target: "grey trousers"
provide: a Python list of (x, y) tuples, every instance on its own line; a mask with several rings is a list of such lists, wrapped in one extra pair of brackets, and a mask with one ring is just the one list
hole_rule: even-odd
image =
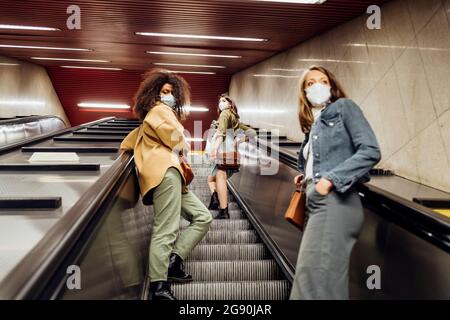
[(352, 188), (343, 194), (332, 191), (324, 197), (316, 191), (314, 182), (308, 182), (306, 190), (306, 212), (309, 218), (301, 242), (290, 299), (295, 300), (315, 299), (322, 300), (343, 300), (349, 298), (348, 288), (349, 284), (349, 262), (352, 249), (362, 228), (364, 217), (361, 201), (356, 190)]

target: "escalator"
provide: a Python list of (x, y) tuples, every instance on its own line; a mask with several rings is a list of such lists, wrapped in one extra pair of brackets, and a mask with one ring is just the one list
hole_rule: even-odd
[[(151, 206), (144, 206), (140, 200), (136, 173), (132, 156), (126, 153), (118, 155), (119, 144), (129, 131), (138, 126), (139, 122), (122, 119), (106, 118), (92, 123), (28, 139), (19, 144), (0, 150), (0, 162), (2, 181), (10, 186), (1, 188), (0, 201), (0, 221), (3, 226), (1, 238), (3, 272), (0, 276), (0, 299), (145, 299), (148, 251), (151, 234), (153, 213)], [(230, 193), (230, 220), (214, 221), (209, 232), (185, 262), (186, 270), (194, 276), (194, 282), (172, 286), (178, 299), (240, 300), (287, 299), (290, 291), (290, 283), (288, 277), (263, 242)], [(27, 161), (33, 152), (76, 152), (80, 157), (80, 163), (68, 164), (36, 165)], [(194, 164), (196, 176), (191, 189), (205, 203), (209, 200), (206, 178), (209, 167), (204, 164)], [(193, 154), (190, 163), (197, 163), (198, 155)], [(188, 221), (180, 221), (180, 228), (186, 227)]]
[[(193, 276), (194, 282), (186, 284), (177, 284), (173, 286), (175, 296), (179, 299), (206, 300), (284, 300), (289, 297), (290, 289), (290, 284), (251, 224), (244, 213), (239, 207), (231, 193), (229, 197), (230, 220), (213, 220), (209, 231), (201, 242), (192, 252), (185, 263), (186, 271)], [(194, 166), (195, 176), (191, 189), (207, 207), (210, 197), (210, 192), (206, 182), (209, 169), (208, 164)], [(189, 223), (184, 220), (179, 227), (184, 229)], [(212, 211), (213, 216), (217, 215), (218, 211)]]
[[(72, 254), (85, 245), (82, 238), (99, 216), (97, 214), (126, 172), (132, 172), (133, 167), (131, 155), (118, 155), (119, 142), (107, 141), (97, 134), (82, 136), (89, 139), (78, 139), (77, 133), (97, 128), (99, 124), (109, 123), (114, 126), (120, 120), (110, 117), (75, 127), (27, 138), (0, 148), (0, 251), (2, 258), (0, 262), (0, 299), (20, 299), (55, 298), (55, 293), (52, 287), (58, 278), (67, 277), (64, 261), (73, 259)], [(34, 163), (29, 160), (36, 152), (54, 157), (49, 163)], [(58, 161), (61, 152), (69, 152), (76, 153), (79, 159), (75, 162)], [(126, 122), (134, 127), (138, 126), (139, 122)], [(123, 137), (127, 132), (120, 132)]]
[[(0, 149), (0, 299), (145, 299), (148, 256), (153, 214), (151, 206), (144, 206), (140, 200), (136, 172), (131, 154), (118, 154), (119, 143), (139, 122), (122, 119), (106, 118), (92, 123), (30, 138)], [(294, 149), (288, 145), (264, 150), (248, 145), (248, 150), (241, 150), (244, 161), (239, 172), (229, 180), (231, 220), (214, 220), (206, 236), (185, 261), (186, 271), (193, 275), (194, 282), (172, 285), (177, 299), (243, 300), (288, 299), (302, 233), (283, 219), (292, 189), (292, 177), (296, 174)], [(413, 184), (398, 177), (373, 177), (369, 184), (358, 186), (365, 213), (365, 223), (360, 237), (352, 253), (350, 271), (350, 293), (352, 299), (440, 299), (450, 297), (450, 280), (448, 276), (450, 239), (450, 221), (444, 216), (425, 207), (447, 208), (449, 202), (435, 199), (448, 199), (448, 194)], [(33, 152), (76, 152), (80, 157), (80, 163), (42, 166), (27, 162)], [(190, 160), (197, 175), (190, 189), (206, 204), (210, 196), (206, 181), (209, 167), (194, 153)], [(366, 286), (367, 266), (378, 265), (382, 271), (383, 290), (369, 290)], [(261, 174), (273, 163), (279, 168), (274, 175)], [(415, 203), (407, 200), (408, 194), (422, 197)], [(188, 222), (180, 221), (180, 229), (185, 228)]]

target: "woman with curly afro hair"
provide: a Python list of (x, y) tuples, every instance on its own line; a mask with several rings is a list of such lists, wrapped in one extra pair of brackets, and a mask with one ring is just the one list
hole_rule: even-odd
[[(189, 104), (190, 96), (189, 86), (183, 78), (173, 73), (159, 69), (154, 69), (147, 72), (135, 96), (133, 111), (142, 122), (140, 126), (131, 132), (124, 140), (121, 145), (122, 150), (134, 151), (134, 159), (138, 173), (140, 189), (144, 204), (153, 204), (154, 210), (154, 219), (149, 252), (149, 267), (150, 287), (149, 298), (153, 300), (175, 300), (170, 285), (169, 281), (180, 282), (192, 281), (192, 277), (184, 272), (183, 261), (207, 232), (212, 219), (211, 213), (193, 193), (188, 191), (180, 163), (180, 158), (187, 154), (190, 148), (183, 134), (184, 129), (180, 121), (185, 118), (183, 106)], [(177, 237), (181, 215), (192, 223)]]

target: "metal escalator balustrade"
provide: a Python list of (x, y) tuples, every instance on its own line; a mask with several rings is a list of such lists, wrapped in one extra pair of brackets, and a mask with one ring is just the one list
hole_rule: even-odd
[[(71, 135), (75, 130), (83, 130), (101, 123), (110, 123), (114, 118), (110, 117), (79, 126), (33, 137), (0, 148), (0, 205), (0, 225), (2, 229), (0, 236), (0, 247), (9, 249), (2, 252), (0, 263), (0, 299), (20, 299), (55, 298), (49, 285), (56, 274), (66, 271), (60, 264), (79, 244), (79, 238), (108, 197), (125, 171), (131, 172), (131, 155), (117, 155), (119, 142), (105, 142), (94, 135), (90, 136), (91, 141), (55, 141), (54, 137)], [(30, 164), (28, 160), (33, 152), (69, 152), (80, 152), (80, 163), (70, 164), (58, 163), (57, 159), (51, 164)], [(140, 124), (136, 123), (132, 127), (136, 127)], [(10, 247), (11, 242), (16, 245)], [(90, 172), (82, 170), (95, 170)]]
[(31, 116), (27, 117), (24, 117), (0, 121), (0, 147), (23, 141), (24, 139), (40, 135), (57, 131), (65, 128), (66, 126), (63, 120), (56, 116)]
[[(109, 143), (105, 147), (101, 141), (54, 141), (50, 135), (45, 139), (36, 139), (35, 143), (15, 152), (14, 157), (28, 157), (31, 150), (44, 150), (52, 152), (70, 150), (84, 152), (85, 155), (106, 164), (103, 159), (109, 158), (107, 167), (90, 179), (92, 183), (75, 203), (68, 207), (66, 197), (62, 197), (63, 208), (53, 211), (44, 211), (47, 216), (57, 214), (59, 221), (46, 231), (42, 238), (0, 284), (0, 298), (12, 299), (137, 299), (142, 288), (145, 267), (148, 257), (148, 249), (151, 226), (151, 207), (145, 206), (138, 200), (137, 182), (130, 155), (123, 154), (116, 159), (118, 143)], [(230, 220), (215, 220), (206, 236), (193, 251), (185, 262), (187, 272), (193, 275), (195, 282), (173, 286), (178, 299), (201, 300), (238, 300), (287, 299), (290, 291), (290, 284), (236, 202), (230, 197)], [(210, 197), (206, 182), (208, 166), (194, 166), (197, 175), (191, 188), (205, 204)], [(79, 265), (83, 273), (83, 290), (66, 290), (67, 275), (65, 271), (69, 265)], [(44, 176), (50, 181), (59, 180), (57, 172)], [(108, 148), (113, 154), (95, 152), (96, 147)], [(75, 177), (68, 172), (64, 179), (69, 181)], [(187, 227), (187, 221), (180, 221), (180, 229)], [(69, 130), (61, 133), (69, 137), (74, 130)]]

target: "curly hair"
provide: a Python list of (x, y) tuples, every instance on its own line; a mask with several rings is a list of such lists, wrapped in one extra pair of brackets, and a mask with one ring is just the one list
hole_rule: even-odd
[(176, 100), (176, 104), (173, 109), (176, 111), (179, 119), (185, 119), (185, 112), (183, 108), (185, 105), (189, 105), (190, 101), (190, 87), (186, 80), (180, 76), (163, 69), (156, 68), (145, 72), (144, 79), (141, 83), (139, 88), (134, 97), (133, 111), (139, 120), (143, 121), (149, 110), (157, 104), (157, 102), (161, 101), (160, 96), (160, 92), (165, 83), (173, 86), (173, 95)]

